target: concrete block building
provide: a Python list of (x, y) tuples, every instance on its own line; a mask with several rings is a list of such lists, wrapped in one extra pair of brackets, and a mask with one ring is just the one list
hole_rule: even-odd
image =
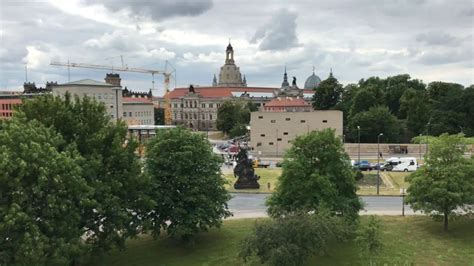
[(299, 112), (287, 112), (277, 111), (278, 112), (265, 111), (251, 112), (250, 131), (250, 139), (251, 145), (255, 154), (263, 156), (282, 156), (291, 146), (291, 141), (297, 137), (315, 130), (320, 130), (328, 128), (333, 128), (339, 136), (343, 136), (343, 112), (336, 110), (323, 110), (325, 111)]

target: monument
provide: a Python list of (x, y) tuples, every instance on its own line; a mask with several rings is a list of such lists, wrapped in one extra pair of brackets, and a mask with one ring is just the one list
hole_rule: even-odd
[(241, 148), (237, 156), (237, 164), (234, 170), (234, 176), (237, 176), (238, 178), (234, 185), (234, 189), (259, 189), (260, 185), (257, 181), (260, 177), (256, 175), (252, 165), (252, 161), (248, 157), (247, 153), (247, 149)]

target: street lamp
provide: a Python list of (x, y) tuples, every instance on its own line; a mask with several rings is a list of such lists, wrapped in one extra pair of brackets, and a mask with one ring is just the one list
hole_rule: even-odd
[(360, 126), (357, 126), (358, 132), (358, 167), (360, 171)]
[(380, 137), (383, 136), (383, 133), (380, 133), (377, 137), (378, 144), (377, 146), (378, 150), (377, 159), (377, 195), (379, 195), (380, 179), (380, 161), (379, 163), (380, 157), (380, 147), (379, 149), (380, 143)]
[(420, 137), (419, 142), (419, 152), (420, 162), (422, 158), (421, 146), (422, 138), (421, 137), (423, 136), (420, 132), (419, 137)]
[(400, 193), (402, 197), (402, 216), (405, 216), (405, 203), (404, 198), (406, 194), (406, 189), (404, 188), (400, 188)]

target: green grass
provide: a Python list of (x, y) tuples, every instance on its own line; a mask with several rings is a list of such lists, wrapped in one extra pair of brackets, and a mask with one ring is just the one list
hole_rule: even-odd
[[(281, 168), (257, 168), (255, 170), (257, 175), (261, 177), (259, 181), (260, 189), (249, 189), (237, 190), (232, 187), (236, 180), (232, 174), (223, 174), (224, 178), (229, 182), (226, 186), (228, 191), (233, 192), (272, 193), (275, 189), (278, 182), (278, 178), (281, 174), (282, 170)], [(380, 190), (380, 195), (400, 195), (399, 187), (407, 188), (409, 184), (405, 182), (405, 177), (410, 173), (400, 172), (380, 172), (381, 176), (384, 175), (392, 183), (393, 187), (388, 187), (381, 183)], [(364, 178), (357, 183), (359, 187), (357, 193), (359, 195), (376, 195), (376, 171), (364, 171)], [(267, 183), (270, 183), (270, 189), (268, 189)]]
[[(382, 265), (474, 265), (474, 219), (464, 218), (450, 222), (450, 231), (446, 233), (442, 229), (442, 223), (433, 221), (430, 217), (422, 216), (403, 217), (381, 216), (382, 223), (381, 234), (383, 248), (377, 255), (361, 256), (356, 245), (351, 242), (343, 243), (335, 243), (331, 245), (326, 255), (313, 257), (308, 261), (307, 265), (367, 265), (371, 262)], [(241, 242), (251, 231), (256, 219), (226, 220), (221, 229), (213, 229), (206, 233), (201, 234), (197, 237), (193, 246), (185, 246), (165, 236), (161, 236), (157, 241), (146, 235), (126, 242), (127, 249), (123, 251), (113, 251), (109, 254), (94, 259), (89, 265), (180, 265), (243, 265), (237, 256)], [(368, 217), (361, 217), (362, 222), (366, 222)]]
[[(242, 189), (236, 190), (233, 186), (236, 180), (233, 174), (225, 174), (224, 177), (228, 182), (226, 186), (227, 190), (231, 192), (242, 192), (265, 193), (272, 193), (277, 185), (278, 178), (281, 174), (281, 168), (255, 168), (255, 173), (261, 177), (258, 181), (260, 185), (260, 189)], [(270, 189), (268, 189), (268, 183), (270, 183)]]

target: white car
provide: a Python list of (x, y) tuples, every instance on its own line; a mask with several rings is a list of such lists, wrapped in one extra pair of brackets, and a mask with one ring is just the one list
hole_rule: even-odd
[(418, 166), (418, 165), (417, 161), (415, 157), (406, 157), (402, 158), (399, 158), (398, 164), (394, 166), (392, 171), (407, 172), (412, 172), (417, 170)]

